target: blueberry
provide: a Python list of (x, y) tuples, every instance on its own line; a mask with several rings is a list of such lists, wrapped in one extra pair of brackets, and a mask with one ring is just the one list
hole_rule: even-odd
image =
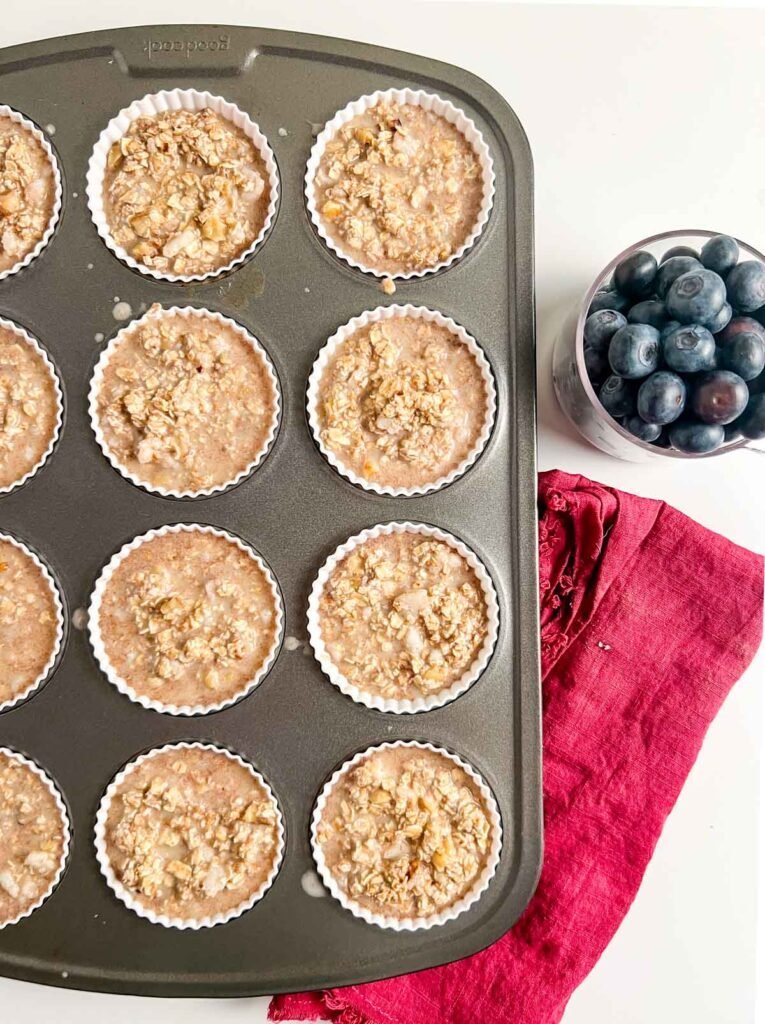
[(719, 360), (720, 366), (737, 374), (745, 381), (755, 380), (765, 367), (765, 342), (756, 334), (752, 332), (743, 332), (736, 335), (727, 345), (721, 346)]
[(598, 393), (601, 403), (606, 411), (614, 418), (618, 418), (634, 413), (636, 406), (634, 384), (615, 375), (611, 375), (603, 382)]
[(744, 412), (738, 420), (738, 425), (743, 436), (749, 439), (760, 439), (765, 437), (765, 394), (758, 394), (751, 398)]
[(704, 325), (712, 334), (717, 334), (725, 328), (732, 318), (732, 307), (726, 301), (716, 315), (710, 320), (705, 322)]
[(750, 395), (759, 394), (765, 392), (765, 370), (759, 376), (748, 382), (747, 385)]
[(628, 322), (636, 324), (646, 324), (652, 326), (658, 330), (662, 329), (668, 321), (668, 317), (664, 303), (654, 299), (649, 299), (639, 302), (630, 309), (627, 315)]
[(614, 273), (614, 282), (619, 292), (627, 296), (637, 299), (644, 298), (650, 295), (652, 291), (657, 271), (657, 262), (654, 256), (646, 251), (638, 250), (625, 258), (616, 267)]
[(659, 343), (659, 333), (655, 328), (645, 324), (627, 324), (616, 332), (611, 339), (608, 351), (609, 362), (614, 373), (627, 379), (638, 379), (647, 376), (658, 368), (660, 350)]
[(736, 337), (739, 333), (753, 333), (759, 336), (765, 344), (765, 328), (756, 320), (750, 317), (742, 316), (737, 316), (730, 320), (727, 326), (721, 332), (717, 340), (720, 345), (726, 345)]
[(746, 313), (756, 310), (765, 304), (765, 265), (759, 261), (751, 260), (739, 263), (731, 270), (726, 279), (729, 303), (738, 311)]
[(585, 344), (595, 349), (602, 350), (607, 349), (608, 343), (615, 332), (620, 328), (626, 325), (627, 321), (621, 313), (611, 309), (603, 309), (592, 313), (586, 320), (583, 333)]
[(588, 316), (597, 311), (606, 309), (620, 312), (625, 310), (629, 307), (630, 301), (616, 290), (608, 291), (597, 292), (593, 298), (588, 312)]
[(749, 398), (749, 393), (745, 383), (739, 375), (727, 370), (718, 370), (704, 374), (694, 385), (691, 397), (691, 404), (694, 412), (704, 423), (724, 425), (731, 422), (743, 412)]
[(704, 454), (715, 450), (723, 444), (725, 439), (725, 432), (723, 426), (682, 420), (673, 424), (669, 433), (670, 440), (674, 448), (682, 452), (692, 454)]
[(671, 248), (665, 252), (660, 262), (660, 265), (675, 257), (683, 256), (693, 258), (697, 261), (699, 261), (699, 253), (694, 249), (687, 246), (680, 245)]
[(666, 296), (666, 306), (671, 317), (685, 323), (704, 323), (710, 321), (720, 310), (726, 300), (726, 284), (719, 275), (707, 269), (696, 269), (679, 276), (672, 284)]
[(646, 422), (638, 415), (633, 415), (625, 417), (623, 424), (626, 430), (644, 442), (653, 443), (659, 438), (662, 432), (662, 428), (660, 425)]
[(712, 370), (715, 366), (716, 346), (714, 337), (708, 329), (699, 325), (681, 325), (663, 336), (662, 349), (664, 360), (671, 369), (681, 373), (693, 373), (705, 370)]
[(742, 436), (740, 426), (740, 416), (738, 419), (729, 424), (723, 425), (725, 441), (727, 443), (738, 440)]
[(671, 332), (682, 325), (677, 320), (670, 320), (662, 329), (660, 333), (660, 340), (662, 344)]
[(686, 395), (686, 386), (681, 377), (671, 371), (658, 371), (649, 376), (640, 386), (637, 397), (637, 411), (646, 422), (662, 425), (672, 422), (678, 418), (685, 407)]
[(696, 269), (701, 269), (701, 264), (697, 259), (687, 256), (675, 256), (662, 263), (658, 271), (655, 284), (656, 292), (661, 299), (665, 299), (671, 285), (679, 276)]
[(608, 360), (607, 351), (598, 349), (585, 343), (583, 349), (584, 362), (587, 374), (591, 382), (598, 383), (610, 374), (610, 365)]
[(737, 242), (731, 236), (723, 235), (717, 235), (707, 241), (701, 250), (700, 258), (703, 265), (707, 268), (719, 274), (723, 277), (738, 263), (739, 249)]

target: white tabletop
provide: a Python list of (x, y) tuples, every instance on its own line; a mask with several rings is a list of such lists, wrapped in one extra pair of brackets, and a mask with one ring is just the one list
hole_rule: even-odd
[[(572, 432), (555, 403), (550, 380), (550, 350), (561, 320), (603, 264), (628, 244), (659, 230), (693, 226), (727, 231), (765, 248), (765, 144), (763, 140), (765, 11), (442, 3), (337, 3), (332, 0), (281, 0), (251, 6), (252, 23), (352, 38), (418, 52), (464, 66), (487, 79), (509, 99), (529, 134), (536, 167), (536, 260), (539, 363), (539, 464), (583, 473), (633, 492), (665, 499), (704, 524), (751, 548), (765, 551), (765, 463), (746, 452), (696, 464), (661, 463), (638, 467), (614, 460), (584, 445)], [(761, 654), (721, 710), (661, 839), (635, 903), (599, 964), (571, 1001), (564, 1024), (670, 1024), (750, 1024), (755, 1020), (756, 846), (765, 657)], [(262, 1024), (268, 1000), (174, 1002), (54, 990), (0, 979), (0, 1017), (4, 1020), (100, 1024), (237, 1021)], [(0, 21), (0, 45), (109, 26), (179, 21), (233, 23), (248, 20), (242, 0), (159, 2), (155, 0), (43, 0), (24, 4), (7, 0)]]

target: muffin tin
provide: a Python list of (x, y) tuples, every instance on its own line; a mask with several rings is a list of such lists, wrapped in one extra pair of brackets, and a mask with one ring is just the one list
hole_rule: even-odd
[[(116, 992), (191, 996), (244, 995), (343, 985), (429, 967), (471, 954), (501, 936), (519, 916), (533, 892), (541, 862), (541, 766), (538, 640), (531, 153), (520, 124), (504, 100), (484, 82), (458, 68), (391, 50), (293, 33), (215, 26), (167, 26), (103, 31), (0, 50), (0, 99), (48, 130), (65, 180), (62, 216), (52, 242), (30, 266), (0, 283), (0, 314), (27, 327), (48, 349), (64, 383), (66, 420), (55, 453), (30, 482), (0, 499), (0, 527), (42, 553), (66, 596), (69, 638), (51, 681), (24, 703), (0, 715), (0, 743), (39, 761), (61, 788), (72, 816), (73, 844), (66, 874), (52, 897), (30, 917), (0, 932), (0, 974), (44, 983)], [(178, 719), (132, 703), (104, 680), (82, 627), (94, 581), (109, 557), (140, 533), (177, 522), (200, 522), (240, 535), (264, 555), (284, 595), (286, 640), (269, 675), (247, 699), (212, 715)], [(94, 365), (128, 303), (135, 317), (153, 303), (207, 307), (233, 318), (259, 338), (271, 356), (282, 387), (283, 417), (272, 452), (254, 474), (226, 493), (191, 500), (170, 500), (133, 486), (108, 465), (87, 420), (87, 392)], [(256, 121), (270, 142), (279, 168), (281, 195), (275, 223), (253, 259), (223, 278), (185, 285), (152, 280), (119, 263), (99, 238), (86, 205), (85, 176), (92, 147), (109, 119), (144, 94), (177, 87), (207, 89), (232, 101)], [(306, 610), (312, 581), (331, 551), (361, 530), (395, 519), (430, 523), (462, 538), (486, 565), (497, 589), (500, 622), (496, 649), (484, 673), (466, 693), (444, 707), (415, 715), (387, 714), (359, 705), (332, 686), (308, 652)], [(421, 934), (386, 931), (355, 918), (328, 894), (319, 899), (309, 840), (311, 812), (324, 782), (342, 762), (374, 743), (411, 739), (444, 747), (474, 765), (494, 792), (502, 820), (503, 844), (496, 876), (476, 904), (455, 920)], [(492, 152), (497, 189), (489, 220), (475, 245), (449, 269), (398, 284), (395, 297), (383, 295), (379, 280), (344, 264), (319, 238), (304, 206), (303, 179), (314, 136), (353, 98), (391, 87), (425, 89), (453, 102), (477, 123)], [(497, 417), (485, 452), (463, 477), (436, 493), (407, 499), (376, 495), (345, 480), (321, 457), (306, 420), (306, 385), (313, 361), (326, 340), (354, 315), (393, 302), (427, 306), (455, 319), (480, 343), (497, 382)], [(99, 872), (93, 840), (96, 809), (109, 780), (128, 761), (151, 747), (178, 741), (213, 742), (249, 759), (272, 787), (284, 815), (286, 853), (276, 881), (258, 906), (225, 925), (197, 932), (159, 928), (118, 903)]]

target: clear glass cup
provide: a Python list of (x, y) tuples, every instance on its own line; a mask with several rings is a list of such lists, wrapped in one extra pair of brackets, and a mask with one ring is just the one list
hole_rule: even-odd
[[(749, 441), (741, 439), (729, 443), (712, 452), (703, 454), (689, 454), (643, 442), (622, 427), (603, 408), (589, 379), (584, 362), (583, 337), (584, 326), (592, 299), (600, 287), (610, 279), (618, 263), (637, 250), (648, 250), (659, 260), (667, 249), (680, 245), (686, 245), (699, 250), (707, 240), (720, 232), (696, 229), (670, 231), (648, 237), (619, 253), (600, 273), (585, 294), (582, 301), (567, 317), (556, 340), (553, 353), (553, 381), (558, 400), (566, 416), (585, 438), (602, 451), (624, 461), (643, 462), (658, 458), (697, 459), (714, 457), (750, 445)], [(756, 259), (765, 262), (765, 255), (738, 239), (741, 260)]]

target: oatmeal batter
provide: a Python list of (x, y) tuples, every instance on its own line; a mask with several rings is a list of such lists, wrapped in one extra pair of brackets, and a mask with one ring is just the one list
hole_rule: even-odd
[(430, 485), (455, 470), (475, 448), (487, 417), (487, 395), (480, 368), (466, 345), (444, 326), (405, 315), (366, 326), (341, 343), (324, 370), (319, 388), (318, 410), (322, 443), (346, 467), (362, 478), (384, 487), (409, 488)]
[(50, 585), (29, 555), (7, 540), (0, 539), (0, 703), (12, 700), (27, 690), (42, 673), (56, 647), (58, 620), (54, 595)]
[(332, 570), (319, 600), (319, 628), (329, 656), (344, 677), (364, 692), (398, 700), (429, 696), (448, 688), (466, 673), (478, 654), (487, 635), (487, 608), (480, 582), (464, 558), (447, 542), (414, 532), (378, 536), (357, 546)]
[(322, 155), (314, 184), (316, 206), (327, 233), (341, 250), (372, 269), (393, 275), (430, 268), (447, 259), (466, 242), (478, 218), (483, 194), (480, 160), (463, 134), (446, 119), (419, 106), (383, 101), (347, 122), (327, 144)]
[(185, 920), (196, 920), (230, 911), (242, 905), (260, 888), (272, 870), (278, 851), (277, 809), (273, 798), (247, 769), (221, 752), (209, 749), (175, 749), (154, 754), (130, 770), (113, 795), (106, 823), (106, 853), (117, 878), (144, 908)]
[(0, 751), (0, 925), (13, 919), (30, 908), (49, 891), (59, 873), (66, 832), (66, 825), (51, 793), (40, 778), (28, 766)]
[(172, 706), (217, 704), (241, 693), (262, 668), (276, 639), (277, 611), (271, 587), (261, 567), (231, 540), (199, 531), (184, 531), (151, 538), (132, 551), (116, 568), (106, 586), (99, 614), (99, 628), (106, 652), (116, 674), (139, 694)]
[(222, 486), (233, 480), (263, 453), (273, 430), (278, 398), (263, 355), (233, 328), (209, 316), (200, 317), (162, 311), (158, 305), (122, 335), (109, 352), (96, 399), (96, 415), (107, 449), (119, 465), (145, 484), (178, 493), (191, 493)]
[(0, 325), (0, 488), (10, 487), (30, 473), (43, 457), (55, 435), (60, 410), (53, 374), (40, 354), (24, 339), (11, 330)]
[(186, 275), (208, 274), (226, 265), (254, 242), (265, 222), (270, 196), (267, 170), (258, 149), (242, 130), (207, 107), (199, 111), (169, 111), (137, 118), (109, 152), (104, 183), (104, 204), (107, 222), (115, 242), (140, 263), (159, 272)]
[(350, 900), (380, 915), (398, 918), (426, 917), (445, 910), (466, 895), (475, 884), (486, 863), (491, 845), (492, 823), (478, 787), (463, 769), (441, 754), (416, 748), (377, 749), (339, 780), (331, 790), (316, 834), (331, 876)]
[(27, 128), (6, 116), (0, 115), (0, 273), (11, 268), (33, 251), (45, 234), (53, 213), (55, 197), (55, 181), (50, 159), (40, 143)]

